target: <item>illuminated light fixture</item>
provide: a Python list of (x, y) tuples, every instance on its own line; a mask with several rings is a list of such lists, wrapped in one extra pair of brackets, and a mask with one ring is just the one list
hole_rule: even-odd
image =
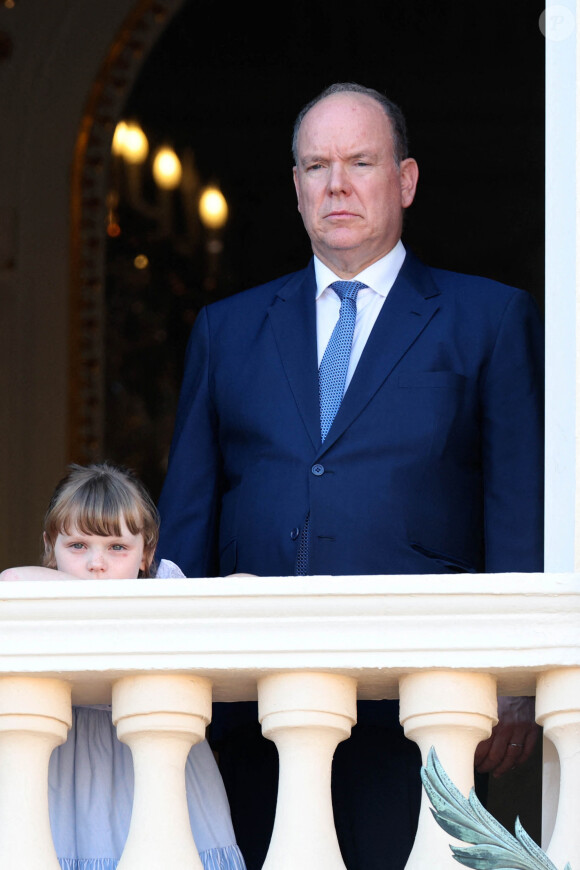
[(138, 254), (134, 259), (134, 265), (136, 269), (142, 270), (147, 268), (149, 264), (149, 261), (146, 255), (142, 254)]
[(149, 144), (147, 138), (139, 125), (135, 123), (129, 123), (119, 136), (122, 143), (122, 154), (127, 162), (133, 164), (139, 164), (143, 163), (147, 156), (149, 151)]
[(175, 152), (169, 146), (158, 149), (153, 162), (152, 170), (155, 181), (160, 188), (167, 190), (172, 190), (178, 187), (181, 181), (182, 175), (182, 168), (181, 163)]
[(112, 142), (112, 153), (118, 156), (123, 156), (124, 154), (125, 140), (128, 127), (127, 123), (124, 121), (120, 121), (116, 126)]
[(199, 215), (201, 220), (205, 226), (211, 229), (221, 229), (225, 224), (228, 217), (228, 206), (225, 198), (219, 189), (214, 186), (208, 186), (202, 193), (199, 202)]

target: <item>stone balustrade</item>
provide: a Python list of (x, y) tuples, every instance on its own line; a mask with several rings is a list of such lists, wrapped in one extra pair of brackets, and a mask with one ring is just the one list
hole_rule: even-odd
[[(119, 737), (132, 748), (135, 770), (135, 795), (131, 827), (119, 870), (190, 870), (201, 866), (189, 827), (182, 771), (190, 746), (203, 737), (213, 701), (257, 700), (263, 733), (275, 742), (281, 762), (275, 826), (264, 870), (345, 870), (334, 831), (330, 791), (331, 758), (339, 741), (347, 739), (356, 720), (356, 699), (401, 698), (401, 719), (408, 737), (417, 742), (425, 759), (431, 745), (456, 785), (466, 794), (473, 783), (473, 752), (496, 722), (496, 695), (537, 695), (537, 717), (553, 750), (548, 788), (544, 788), (546, 849), (557, 867), (580, 867), (580, 827), (577, 823), (580, 785), (580, 585), (575, 575), (492, 575), (488, 576), (259, 578), (184, 580), (4, 582), (0, 590), (0, 866), (18, 870), (58, 870), (48, 822), (47, 773), (51, 749), (66, 739), (72, 704), (111, 703)], [(457, 867), (449, 849), (450, 838), (432, 820), (425, 798), (408, 870)]]

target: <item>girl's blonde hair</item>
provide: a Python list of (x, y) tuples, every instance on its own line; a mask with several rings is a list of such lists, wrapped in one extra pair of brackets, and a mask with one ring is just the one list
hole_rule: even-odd
[(148, 492), (131, 470), (104, 462), (85, 466), (74, 464), (69, 466), (68, 474), (59, 482), (52, 496), (44, 521), (44, 548), (42, 563), (44, 567), (57, 568), (54, 547), (59, 533), (69, 534), (73, 526), (81, 533), (105, 536), (120, 536), (123, 518), (130, 534), (142, 534), (144, 541), (144, 553), (146, 568), (138, 573), (142, 577), (151, 577), (151, 570), (159, 533), (159, 515), (156, 507)]

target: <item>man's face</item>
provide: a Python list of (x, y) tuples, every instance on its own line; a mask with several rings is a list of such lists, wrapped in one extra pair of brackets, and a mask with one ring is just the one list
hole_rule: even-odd
[(298, 161), (293, 173), (300, 211), (315, 254), (340, 277), (350, 278), (389, 252), (397, 242), (402, 232), (402, 211), (413, 202), (418, 175), (417, 163), (411, 158), (402, 161), (399, 168), (395, 163), (390, 122), (381, 106), (368, 96), (352, 93), (342, 93), (327, 97), (312, 108), (303, 119), (297, 141)]

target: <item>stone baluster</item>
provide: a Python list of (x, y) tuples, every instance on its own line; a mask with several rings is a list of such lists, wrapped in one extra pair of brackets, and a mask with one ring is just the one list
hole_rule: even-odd
[(560, 668), (541, 673), (538, 679), (536, 694), (536, 719), (544, 730), (544, 737), (549, 739), (557, 750), (560, 772), (560, 783), (556, 817), (552, 835), (546, 850), (549, 857), (558, 868), (563, 868), (568, 861), (573, 868), (580, 867), (580, 830), (578, 809), (580, 805), (580, 668)]
[(53, 749), (64, 742), (72, 723), (71, 694), (70, 684), (57, 679), (25, 677), (1, 677), (0, 682), (0, 867), (12, 870), (60, 870), (51, 835), (48, 805), (48, 765)]
[[(455, 785), (467, 796), (474, 783), (474, 753), (479, 742), (487, 738), (497, 721), (496, 681), (487, 674), (440, 670), (419, 672), (403, 676), (400, 681), (400, 718), (407, 736), (419, 745), (424, 766), (430, 747), (434, 747), (444, 768)], [(417, 833), (412, 851), (405, 870), (440, 870), (457, 868), (457, 862), (453, 859), (449, 844), (458, 842), (443, 831), (432, 818), (428, 796), (423, 792)]]
[(338, 743), (350, 736), (351, 729), (356, 720), (356, 681), (352, 678), (333, 674), (304, 672), (268, 675), (258, 681), (259, 715), (264, 735), (275, 742), (278, 750), (280, 769), (275, 822), (271, 842), (262, 870), (345, 870), (335, 830), (331, 794), (331, 772), (333, 755)]
[(134, 760), (135, 786), (132, 816), (127, 842), (117, 870), (203, 870), (190, 826), (185, 785), (185, 765), (191, 746), (205, 738), (206, 727), (211, 718), (211, 684), (206, 679), (190, 676), (157, 674), (121, 678), (113, 687), (113, 718), (119, 739), (129, 745)]

